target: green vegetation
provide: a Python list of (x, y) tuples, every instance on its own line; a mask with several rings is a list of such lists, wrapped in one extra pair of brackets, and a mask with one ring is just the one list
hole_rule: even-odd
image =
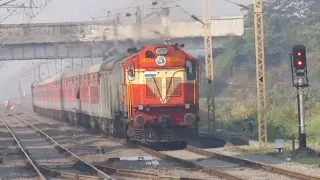
[[(297, 135), (298, 124), (298, 120), (295, 90), (292, 86), (291, 81), (291, 72), (288, 54), (294, 44), (306, 44), (308, 53), (308, 65), (309, 79), (311, 86), (308, 93), (307, 106), (307, 132), (309, 136), (309, 142), (320, 143), (320, 78), (320, 3), (315, 0), (265, 0), (265, 51), (267, 74), (267, 93), (269, 107), (267, 112), (268, 116), (269, 140), (272, 141), (276, 138), (281, 138), (290, 139), (293, 133)], [(222, 51), (214, 58), (215, 66), (215, 85), (216, 107), (216, 115), (220, 127), (234, 131), (239, 131), (241, 125), (244, 120), (256, 120), (256, 92), (254, 30), (248, 30), (243, 37), (235, 37), (231, 38)], [(206, 84), (205, 73), (202, 73), (202, 78), (200, 94), (202, 107), (206, 112)], [(253, 28), (253, 6), (249, 6), (249, 10), (245, 16), (245, 26), (248, 28)], [(205, 118), (203, 118), (203, 126), (206, 126)]]

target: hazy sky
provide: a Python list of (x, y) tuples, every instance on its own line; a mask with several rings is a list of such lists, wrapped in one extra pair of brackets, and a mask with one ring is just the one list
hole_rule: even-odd
[[(107, 13), (105, 12), (110, 10), (112, 14), (120, 13), (123, 14), (127, 12), (133, 13), (135, 10), (135, 6), (139, 5), (143, 5), (145, 14), (150, 10), (152, 0), (53, 0), (31, 21), (35, 23), (38, 22), (42, 23), (45, 22), (57, 22), (80, 21), (91, 21), (93, 16), (103, 21)], [(21, 71), (22, 66), (26, 68), (32, 66), (30, 61), (26, 61), (24, 62), (8, 62), (5, 66), (0, 68), (0, 85), (2, 90), (0, 94), (0, 98), (6, 98), (8, 92), (16, 91), (17, 87), (17, 83), (12, 78)], [(240, 7), (223, 0), (211, 0), (211, 6), (212, 16), (232, 16), (241, 15)], [(181, 0), (177, 3), (187, 11), (200, 17), (202, 16), (202, 0)], [(20, 13), (10, 17), (0, 23), (2, 24), (13, 23), (22, 23), (24, 20), (21, 10)], [(171, 11), (170, 16), (176, 19), (178, 18), (183, 19), (188, 19), (189, 17), (179, 9), (175, 9)], [(235, 2), (246, 5), (253, 3), (253, 0), (232, 0)], [(3, 19), (8, 13), (7, 9), (0, 9), (0, 19)], [(126, 7), (133, 7), (121, 11), (118, 9), (122, 9)], [(27, 0), (18, 0), (17, 1), (23, 2)], [(40, 0), (35, 0), (35, 2), (40, 2)], [(106, 11), (102, 10), (101, 8), (105, 9)]]
[[(34, 17), (33, 22), (49, 22), (72, 21), (80, 21), (91, 20), (90, 16), (97, 17), (102, 17), (106, 15), (105, 11), (101, 10), (101, 8), (115, 13), (120, 11), (111, 11), (114, 10), (122, 9), (126, 7), (133, 7), (137, 5), (144, 5), (144, 10), (146, 11), (150, 8), (150, 4), (153, 0), (52, 0), (48, 6), (35, 18)], [(240, 15), (241, 13), (239, 7), (228, 2), (224, 0), (211, 0), (212, 16), (227, 16)], [(202, 0), (181, 0), (176, 3), (191, 13), (201, 16)], [(2, 23), (20, 23), (22, 19), (21, 15), (16, 15), (13, 17), (9, 18)], [(187, 15), (180, 10), (176, 8), (173, 12), (172, 16), (177, 17), (186, 17)], [(253, 0), (232, 0), (235, 2), (247, 5), (248, 4), (253, 3)], [(134, 12), (134, 8), (119, 12)], [(26, 0), (18, 0), (22, 2)]]

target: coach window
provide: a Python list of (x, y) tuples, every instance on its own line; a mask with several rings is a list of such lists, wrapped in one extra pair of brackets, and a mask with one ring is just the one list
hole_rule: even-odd
[(133, 81), (135, 78), (135, 66), (134, 62), (130, 62), (128, 66), (128, 80)]
[(187, 80), (195, 80), (196, 78), (196, 62), (192, 60), (187, 60), (186, 63), (186, 74)]

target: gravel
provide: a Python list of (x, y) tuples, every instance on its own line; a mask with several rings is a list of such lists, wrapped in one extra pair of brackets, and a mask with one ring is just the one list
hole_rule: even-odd
[(264, 171), (260, 170), (258, 170), (247, 168), (234, 168), (231, 170), (226, 170), (224, 171), (229, 173), (245, 179), (248, 180), (285, 180), (294, 180), (294, 178), (290, 178), (282, 175), (277, 174)]
[(1, 122), (0, 131), (0, 156), (3, 161), (0, 165), (0, 179), (29, 180), (35, 180), (37, 179), (37, 175), (36, 173), (32, 171), (27, 169), (24, 163), (25, 158), (18, 152), (15, 145), (13, 145), (14, 140), (11, 136), (11, 135), (7, 130)]
[(64, 170), (62, 171), (80, 174), (89, 175), (88, 173), (82, 172), (82, 170), (73, 167), (75, 162), (73, 158), (69, 158), (59, 152), (54, 146), (54, 145), (49, 142), (39, 134), (32, 128), (28, 126), (24, 123), (14, 117), (6, 117), (5, 120), (8, 125), (15, 134), (19, 140), (24, 149), (28, 152), (29, 156), (38, 164), (49, 168), (53, 168), (59, 171), (59, 169)]
[[(88, 162), (95, 164), (106, 165), (116, 168), (129, 169), (138, 171), (155, 173), (172, 176), (185, 177), (197, 178), (215, 180), (221, 179), (222, 178), (217, 178), (200, 171), (191, 171), (182, 167), (178, 164), (166, 161), (153, 157), (151, 157), (160, 164), (156, 166), (146, 164), (150, 162), (143, 161), (139, 162), (135, 160), (127, 161), (122, 160), (117, 162), (109, 163), (107, 162), (109, 158), (135, 156), (150, 156), (139, 149), (133, 148), (111, 140), (104, 136), (93, 134), (84, 128), (71, 126), (64, 122), (58, 121), (45, 117), (36, 115), (33, 113), (28, 112), (27, 114), (21, 116), (26, 120), (45, 132), (59, 143), (73, 152)], [(104, 147), (105, 154), (97, 153), (98, 146)]]
[(163, 152), (169, 155), (183, 159), (191, 160), (197, 164), (199, 164), (206, 167), (209, 167), (222, 170), (223, 171), (236, 176), (239, 177), (250, 180), (260, 179), (263, 180), (277, 179), (286, 180), (290, 180), (294, 178), (288, 178), (288, 177), (273, 173), (267, 172), (262, 170), (254, 169), (246, 167), (241, 167), (237, 164), (219, 160), (218, 159), (210, 158), (191, 152), (183, 150), (179, 151), (169, 151)]
[(281, 168), (296, 172), (315, 176), (319, 176), (320, 174), (320, 169), (318, 165), (310, 165), (302, 164), (294, 162), (289, 162), (283, 161), (277, 158), (259, 154), (244, 154), (240, 152), (237, 152), (230, 147), (222, 147), (224, 148), (205, 149), (212, 152), (222, 153), (220, 154), (222, 154), (241, 158), (259, 162), (275, 166)]
[[(54, 120), (44, 117), (36, 115), (32, 113), (28, 113), (28, 118), (24, 114), (26, 120), (32, 123), (37, 127), (43, 130), (64, 146), (65, 146), (88, 162), (111, 166), (119, 168), (136, 170), (138, 171), (158, 173), (166, 175), (208, 179), (214, 179), (214, 178), (200, 171), (192, 171), (185, 169), (174, 163), (153, 158), (159, 162), (159, 166), (155, 167), (148, 165), (147, 166), (145, 161), (140, 162), (134, 161), (121, 161), (107, 164), (107, 160), (110, 158), (125, 156), (150, 156), (139, 149), (135, 149), (108, 139), (106, 137), (90, 133), (90, 132), (83, 128), (75, 127), (71, 126), (64, 122)], [(244, 154), (241, 152), (237, 152), (231, 147), (224, 147), (222, 148), (204, 149), (206, 150), (223, 154), (274, 165), (274, 166), (284, 168), (293, 171), (314, 175), (320, 174), (320, 169), (318, 166), (304, 165), (297, 163), (280, 161), (279, 159), (257, 154)], [(292, 179), (287, 177), (272, 173), (259, 170), (255, 170), (248, 168), (239, 167), (233, 164), (223, 165), (231, 167), (220, 169), (247, 179)], [(195, 161), (200, 164), (211, 167), (222, 168), (217, 165), (223, 166), (218, 160), (207, 159), (203, 156), (189, 152), (183, 151), (168, 151), (165, 153)], [(96, 152), (99, 146), (103, 147), (105, 151), (105, 154), (98, 153)]]

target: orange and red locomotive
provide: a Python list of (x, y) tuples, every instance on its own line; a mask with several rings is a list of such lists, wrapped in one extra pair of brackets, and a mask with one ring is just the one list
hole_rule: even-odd
[(120, 57), (107, 60), (87, 68), (78, 69), (71, 72), (63, 73), (42, 81), (33, 83), (32, 88), (34, 111), (59, 119), (63, 119), (75, 123), (79, 123), (90, 126), (95, 129), (99, 129), (107, 134), (122, 135), (131, 140), (146, 142), (184, 142), (191, 138), (196, 137), (198, 133), (198, 125), (199, 119), (198, 115), (199, 107), (198, 91), (199, 73), (199, 67), (197, 59), (183, 51), (179, 45), (147, 45), (139, 49), (128, 49), (128, 53)]

